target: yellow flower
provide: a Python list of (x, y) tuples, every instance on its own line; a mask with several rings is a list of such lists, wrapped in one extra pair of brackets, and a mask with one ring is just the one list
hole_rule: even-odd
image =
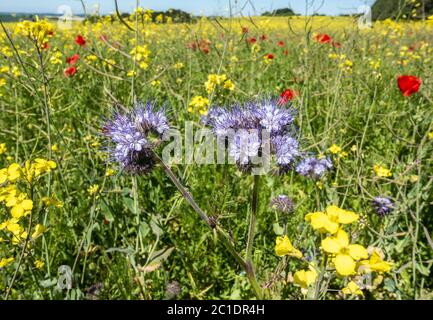
[(38, 176), (44, 173), (52, 171), (50, 170), (56, 168), (56, 164), (54, 161), (37, 158), (34, 162), (35, 171), (35, 175)]
[(225, 81), (224, 84), (224, 88), (229, 90), (232, 91), (234, 90), (235, 86), (233, 82), (229, 79)]
[(350, 281), (347, 285), (347, 286), (342, 289), (342, 293), (346, 295), (363, 295), (363, 293), (358, 284), (353, 281)]
[(306, 290), (310, 285), (314, 284), (317, 278), (317, 273), (314, 267), (310, 265), (308, 270), (300, 270), (295, 272), (294, 277), (294, 283), (298, 285), (303, 289)]
[(0, 169), (0, 184), (2, 184), (7, 181), (8, 177), (8, 172), (7, 168), (2, 168), (4, 169)]
[(305, 221), (310, 222), (313, 229), (317, 230), (321, 233), (327, 233), (335, 234), (339, 229), (339, 224), (350, 224), (358, 220), (359, 216), (354, 212), (342, 209), (334, 205), (331, 205), (326, 208), (325, 212), (318, 212), (308, 213), (305, 217)]
[(35, 239), (45, 232), (47, 229), (46, 227), (41, 224), (37, 224), (35, 227), (35, 230), (32, 235), (32, 238)]
[(43, 197), (41, 200), (45, 206), (52, 206), (59, 207), (59, 208), (63, 207), (63, 202), (62, 202), (57, 199), (53, 197)]
[(45, 264), (44, 262), (40, 260), (36, 260), (34, 263), (34, 264), (37, 269), (41, 269), (43, 268)]
[(153, 80), (151, 83), (151, 85), (155, 87), (159, 87), (161, 85), (161, 81), (159, 80)]
[(194, 107), (201, 115), (206, 115), (207, 113), (207, 108), (209, 105), (209, 99), (201, 96), (196, 96), (192, 98), (190, 104), (189, 102), (188, 112), (192, 112), (194, 111)]
[(376, 248), (373, 248), (373, 250), (368, 260), (363, 260), (359, 262), (358, 271), (360, 272), (364, 272), (369, 273), (373, 271), (375, 271), (381, 273), (387, 272), (391, 271), (392, 263), (383, 260), (383, 254), (380, 249)]
[(5, 153), (7, 150), (6, 144), (5, 143), (1, 143), (0, 146), (0, 155)]
[[(17, 193), (17, 190), (15, 185), (10, 185), (0, 188), (0, 202), (1, 202), (11, 197), (15, 197)], [(0, 173), (1, 175), (1, 170)]]
[(91, 185), (87, 190), (87, 191), (90, 195), (94, 195), (98, 193), (99, 191), (99, 185), (95, 184)]
[(285, 237), (277, 237), (276, 240), (276, 244), (275, 249), (276, 255), (280, 257), (288, 255), (288, 256), (292, 256), (297, 258), (301, 258), (302, 257), (302, 253), (297, 249), (293, 247), (287, 235), (283, 236)]
[(60, 64), (62, 64), (62, 53), (59, 51), (55, 51), (57, 52), (54, 52), (52, 56), (51, 55), (50, 60), (51, 64), (55, 65)]
[(428, 137), (429, 139), (433, 139), (433, 131), (428, 133)]
[(40, 20), (36, 16), (36, 21), (31, 21), (25, 20), (17, 24), (15, 32), (22, 35), (26, 36), (37, 42), (38, 46), (41, 46), (48, 42), (48, 40), (54, 33), (54, 26), (46, 20)]
[(136, 75), (137, 74), (135, 70), (131, 70), (127, 72), (127, 76), (130, 77), (132, 77)]
[(8, 207), (12, 207), (11, 212), (12, 217), (18, 219), (30, 213), (30, 212), (33, 208), (33, 201), (29, 199), (27, 199), (27, 195), (23, 193), (22, 193), (16, 197), (10, 197), (6, 199), (6, 206)]
[(0, 261), (0, 268), (3, 268), (10, 264), (14, 262), (14, 257), (9, 257), (11, 258), (2, 258)]
[(57, 144), (53, 144), (51, 147), (51, 151), (55, 152), (58, 151), (58, 145)]
[(378, 165), (374, 165), (373, 169), (375, 173), (378, 177), (388, 177), (392, 176), (392, 174), (390, 170), (384, 167)]
[(180, 69), (184, 67), (184, 64), (182, 62), (178, 62), (176, 63), (172, 66), (176, 69)]
[(221, 85), (222, 83), (227, 90), (232, 90), (234, 89), (234, 85), (230, 79), (227, 79), (227, 76), (224, 74), (220, 75), (216, 74), (208, 74), (208, 79), (205, 83), (205, 87), (207, 91), (209, 94), (213, 92), (216, 88), (216, 87)]
[(108, 176), (106, 177), (114, 175), (116, 171), (115, 170), (111, 168), (107, 168), (105, 174), (105, 176)]
[(92, 54), (88, 55), (84, 58), (89, 62), (89, 63), (94, 61), (97, 60), (97, 56)]
[(9, 66), (8, 66), (4, 65), (6, 66), (1, 66), (0, 69), (0, 73), (8, 73), (10, 70)]
[(8, 180), (11, 182), (13, 182), (20, 178), (21, 174), (21, 169), (20, 165), (16, 163), (12, 163), (8, 168)]
[(356, 265), (356, 261), (367, 258), (368, 254), (367, 250), (362, 246), (358, 244), (350, 244), (348, 234), (344, 231), (340, 229), (335, 236), (331, 236), (326, 238), (321, 241), (321, 246), (324, 251), (330, 254), (335, 255), (334, 263), (337, 273), (342, 276), (346, 276), (350, 275), (355, 274)]
[(333, 154), (337, 154), (341, 152), (342, 150), (342, 148), (335, 144), (333, 144), (329, 149), (328, 147), (328, 151), (332, 153)]

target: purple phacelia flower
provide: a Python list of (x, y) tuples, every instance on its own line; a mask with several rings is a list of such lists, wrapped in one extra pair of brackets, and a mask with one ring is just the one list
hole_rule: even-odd
[(261, 143), (260, 138), (257, 132), (250, 132), (244, 129), (237, 131), (229, 145), (229, 155), (239, 164), (243, 165), (247, 165), (252, 157), (258, 156)]
[(137, 174), (141, 174), (149, 172), (154, 166), (153, 148), (158, 144), (164, 134), (169, 128), (166, 116), (163, 111), (156, 111), (154, 107), (150, 102), (145, 105), (137, 104), (132, 111), (124, 114), (117, 112), (114, 114), (112, 119), (107, 121), (103, 128), (104, 135), (113, 141), (113, 145), (108, 149), (112, 159), (120, 164), (121, 168), (130, 173)]
[(270, 202), (270, 207), (275, 210), (279, 211), (283, 213), (289, 213), (293, 212), (294, 208), (294, 204), (293, 202), (288, 196), (284, 195), (278, 195), (277, 197), (273, 198)]
[[(216, 136), (223, 136), (231, 137), (229, 144), (229, 154), (235, 159), (237, 164), (246, 168), (251, 168), (252, 158), (262, 154), (265, 136), (263, 134), (266, 129), (270, 140), (271, 153), (275, 154), (277, 163), (280, 168), (286, 168), (293, 163), (300, 154), (299, 149), (299, 144), (292, 134), (296, 129), (293, 123), (294, 119), (294, 110), (291, 108), (283, 108), (276, 103), (278, 102), (271, 100), (249, 102), (241, 106), (237, 105), (230, 108), (225, 108), (217, 107), (211, 108), (207, 116), (201, 119), (204, 124), (211, 127)], [(239, 133), (243, 131), (250, 133)]]
[(327, 171), (332, 168), (332, 162), (327, 158), (318, 159), (313, 157), (311, 157), (303, 160), (298, 164), (296, 168), (296, 172), (300, 174), (300, 175), (307, 176), (314, 178), (321, 178), (326, 172)]
[(383, 216), (387, 215), (393, 211), (395, 207), (394, 204), (391, 199), (387, 197), (378, 196), (374, 198), (373, 199), (371, 203), (371, 204), (373, 208), (378, 215), (383, 217)]
[(258, 109), (258, 113), (260, 121), (261, 126), (266, 129), (270, 131), (271, 134), (276, 133), (280, 131), (293, 122), (294, 118), (293, 114), (291, 110), (282, 108), (275, 103), (266, 103)]
[(272, 146), (275, 151), (277, 163), (282, 166), (286, 165), (290, 165), (301, 155), (299, 149), (299, 142), (294, 138), (287, 135), (279, 135), (272, 138)]

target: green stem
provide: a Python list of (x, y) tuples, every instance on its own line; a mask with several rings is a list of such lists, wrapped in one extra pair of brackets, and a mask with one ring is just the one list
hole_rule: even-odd
[(262, 296), (260, 287), (258, 284), (254, 274), (254, 270), (251, 263), (248, 262), (243, 259), (236, 250), (230, 237), (221, 227), (212, 223), (207, 215), (197, 204), (190, 193), (186, 189), (182, 184), (177, 177), (170, 168), (156, 153), (153, 153), (155, 158), (162, 166), (165, 172), (181, 193), (184, 198), (191, 206), (194, 210), (212, 231), (214, 228), (217, 232), (221, 241), (230, 253), (239, 264), (245, 271), (256, 296), (258, 299), (262, 299)]
[(262, 293), (261, 289), (258, 284), (255, 274), (255, 269), (252, 257), (253, 251), (253, 246), (256, 229), (257, 218), (259, 199), (260, 175), (255, 175), (254, 178), (252, 195), (251, 202), (251, 210), (249, 218), (248, 236), (247, 240), (246, 251), (246, 259), (245, 257), (246, 265), (246, 270), (248, 278), (253, 289), (257, 297), (260, 299), (262, 298)]
[(255, 174), (254, 179), (251, 204), (251, 212), (249, 218), (249, 226), (247, 243), (246, 250), (246, 260), (249, 261), (252, 259), (252, 251), (255, 233), (256, 221), (257, 221), (258, 201), (258, 195), (260, 180), (260, 176)]

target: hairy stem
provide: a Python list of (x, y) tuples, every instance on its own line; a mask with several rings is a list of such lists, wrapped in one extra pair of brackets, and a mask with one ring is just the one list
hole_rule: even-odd
[(261, 290), (258, 284), (254, 274), (254, 269), (252, 268), (252, 264), (244, 260), (236, 250), (234, 246), (230, 236), (220, 226), (216, 225), (216, 226), (211, 223), (207, 215), (197, 204), (190, 193), (186, 189), (182, 184), (177, 177), (170, 168), (155, 152), (154, 155), (155, 158), (162, 166), (165, 172), (181, 193), (184, 198), (191, 206), (194, 210), (206, 224), (211, 230), (216, 229), (219, 238), (226, 248), (234, 258), (245, 271), (256, 296), (260, 300), (262, 297)]

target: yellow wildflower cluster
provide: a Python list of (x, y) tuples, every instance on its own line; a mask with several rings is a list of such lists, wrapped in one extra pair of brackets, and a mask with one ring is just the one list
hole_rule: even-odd
[[(5, 168), (0, 169), (0, 203), (4, 203), (6, 207), (10, 209), (11, 218), (1, 223), (0, 224), (0, 231), (6, 230), (12, 235), (11, 240), (12, 244), (17, 244), (28, 238), (28, 233), (23, 226), (19, 224), (21, 218), (25, 217), (31, 213), (34, 204), (32, 199), (30, 199), (27, 193), (21, 191), (18, 187), (18, 183), (24, 182), (29, 185), (33, 185), (39, 177), (55, 168), (56, 164), (52, 161), (39, 158), (32, 162), (27, 161), (23, 167), (14, 162)], [(41, 225), (37, 225), (31, 238), (35, 238), (45, 231), (45, 227)]]
[(130, 51), (130, 55), (131, 55), (134, 62), (136, 62), (141, 69), (147, 69), (149, 65), (149, 59), (150, 51), (147, 46), (148, 45), (143, 45), (139, 46), (137, 45)]
[[(305, 216), (305, 220), (310, 223), (313, 228), (321, 233), (327, 234), (327, 236), (321, 240), (321, 249), (328, 255), (330, 263), (334, 266), (338, 275), (343, 277), (361, 275), (361, 274), (375, 271), (380, 273), (390, 271), (391, 267), (391, 263), (383, 261), (383, 256), (375, 249), (369, 253), (367, 249), (359, 244), (351, 243), (347, 232), (343, 230), (343, 226), (354, 223), (359, 219), (359, 215), (354, 212), (342, 209), (334, 205), (329, 205), (324, 212), (317, 212), (309, 213)], [(350, 283), (341, 291), (345, 294), (362, 294), (362, 292), (356, 283)]]
[(8, 258), (4, 258), (0, 259), (0, 269), (5, 267), (14, 262), (15, 258), (14, 257), (10, 257)]
[(62, 62), (62, 56), (63, 56), (61, 52), (57, 50), (57, 51), (54, 52), (50, 58), (50, 63), (54, 65), (61, 64), (62, 64), (63, 60)]
[(194, 96), (189, 104), (188, 108), (188, 112), (192, 112), (196, 111), (197, 112), (201, 115), (206, 115), (208, 111), (209, 101), (209, 99), (201, 96)]
[(220, 75), (216, 74), (208, 74), (208, 79), (205, 83), (205, 87), (207, 92), (210, 94), (215, 91), (218, 87), (222, 87), (227, 90), (232, 91), (234, 90), (235, 86), (233, 82), (230, 79), (229, 80), (225, 74)]
[(21, 22), (17, 24), (15, 31), (16, 34), (20, 34), (28, 37), (34, 41), (40, 48), (47, 43), (50, 37), (54, 36), (54, 26), (46, 20), (39, 20), (37, 17), (36, 21), (30, 21), (26, 20)]
[(152, 16), (153, 10), (149, 9), (145, 9), (141, 7), (139, 7), (134, 10), (134, 11), (129, 17), (131, 21), (134, 21), (136, 18), (136, 16), (142, 21), (146, 23), (151, 23), (152, 21)]
[(392, 172), (388, 169), (379, 165), (374, 165), (373, 168), (373, 170), (376, 176), (379, 177), (390, 177), (392, 176)]
[(346, 73), (350, 73), (352, 72), (353, 62), (347, 58), (348, 57), (344, 54), (340, 54), (332, 53), (328, 55), (328, 57), (334, 60), (338, 63), (339, 68), (344, 72)]
[(100, 189), (99, 185), (95, 184), (91, 185), (87, 190), (87, 191), (91, 196), (95, 195), (99, 193), (99, 189)]
[(344, 151), (343, 150), (341, 147), (335, 144), (332, 145), (332, 146), (328, 148), (328, 150), (331, 154), (335, 155), (339, 158), (343, 158), (348, 156), (348, 153)]

